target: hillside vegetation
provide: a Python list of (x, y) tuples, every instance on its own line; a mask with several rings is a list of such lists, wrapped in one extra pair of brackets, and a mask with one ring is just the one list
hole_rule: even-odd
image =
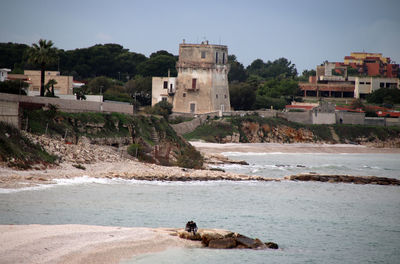
[(0, 162), (5, 163), (7, 166), (22, 169), (28, 169), (36, 166), (38, 168), (45, 167), (56, 162), (57, 158), (56, 156), (51, 155), (44, 150), (40, 145), (34, 144), (17, 129), (3, 122), (0, 122)]
[(66, 143), (77, 144), (82, 137), (86, 137), (93, 143), (111, 145), (117, 147), (127, 147), (129, 144), (128, 152), (139, 159), (143, 161), (165, 165), (177, 165), (182, 167), (197, 168), (201, 168), (203, 160), (199, 152), (181, 137), (177, 135), (173, 129), (162, 116), (152, 115), (141, 115), (133, 116), (114, 113), (110, 114), (104, 113), (67, 113), (58, 111), (54, 109), (47, 110), (25, 111), (23, 123), (25, 123), (29, 132), (36, 134), (46, 134), (50, 136), (64, 139)]

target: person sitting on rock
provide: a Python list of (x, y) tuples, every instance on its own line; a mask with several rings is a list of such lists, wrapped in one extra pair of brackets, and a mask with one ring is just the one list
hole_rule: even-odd
[(189, 232), (193, 232), (193, 236), (194, 234), (195, 236), (198, 229), (196, 223), (192, 221), (188, 221), (190, 222), (187, 222), (185, 229), (185, 231)]

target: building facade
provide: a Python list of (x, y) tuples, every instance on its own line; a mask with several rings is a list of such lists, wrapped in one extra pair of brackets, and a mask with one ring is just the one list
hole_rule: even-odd
[(8, 72), (12, 71), (10, 69), (2, 68), (0, 70), (0, 82), (3, 82), (8, 79)]
[(399, 88), (399, 79), (397, 78), (389, 78), (367, 77), (356, 77), (355, 80), (355, 84), (354, 97), (357, 98), (363, 98), (363, 99), (369, 94), (375, 91), (376, 90), (383, 88)]
[[(54, 85), (55, 95), (73, 95), (73, 76), (64, 76), (60, 75), (60, 72), (56, 71), (45, 71), (45, 85), (49, 80), (53, 79), (58, 83)], [(40, 95), (40, 90), (41, 72), (34, 70), (25, 70), (23, 75), (28, 76), (31, 83), (28, 95)]]
[(220, 111), (231, 111), (228, 82), (228, 74), (229, 70), (228, 57), (228, 50), (227, 46), (221, 45), (212, 45), (206, 41), (199, 44), (190, 44), (182, 43), (179, 47), (179, 59), (176, 66), (178, 74), (176, 81), (176, 92), (173, 99), (173, 112), (180, 112), (198, 114), (202, 114)]
[(399, 65), (392, 62), (389, 57), (383, 57), (381, 53), (352, 52), (350, 56), (345, 56), (343, 62), (326, 62), (316, 68), (316, 76), (311, 76), (308, 82), (300, 82), (299, 86), (302, 91), (304, 96), (329, 97), (348, 97), (365, 98), (366, 95), (380, 88), (394, 87), (398, 88), (399, 80), (397, 77), (399, 74)]
[(173, 112), (180, 113), (184, 113), (201, 114), (230, 111), (231, 110), (230, 103), (228, 80), (229, 65), (228, 62), (228, 50), (227, 46), (210, 44), (206, 41), (199, 44), (188, 44), (184, 42), (179, 45), (179, 59), (176, 65), (178, 75), (176, 78), (162, 77), (157, 77), (153, 78), (152, 91), (152, 105), (162, 100), (166, 100), (172, 103), (173, 107)]
[(175, 93), (176, 83), (176, 77), (152, 77), (152, 98), (151, 105), (153, 106), (159, 102), (165, 100), (163, 101), (167, 101), (172, 104), (173, 104), (172, 98)]

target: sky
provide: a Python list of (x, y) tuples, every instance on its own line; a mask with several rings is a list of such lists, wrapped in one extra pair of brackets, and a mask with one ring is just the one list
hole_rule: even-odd
[(53, 41), (56, 47), (65, 50), (90, 47), (96, 44), (117, 43), (133, 52), (141, 53), (147, 56), (159, 50), (165, 50), (176, 55), (179, 53), (179, 44), (185, 39), (186, 43), (199, 43), (206, 40), (213, 44), (227, 45), (229, 54), (234, 54), (245, 67), (256, 59), (268, 60), (272, 61), (283, 56), (295, 64), (299, 74), (305, 69), (314, 69), (324, 61), (343, 61), (343, 57), (353, 52), (379, 52), (400, 64), (400, 0), (328, 0), (275, 0), (239, 0), (166, 1), (158, 0), (114, 0), (110, 1), (100, 0), (63, 0), (0, 0), (0, 42), (24, 43), (30, 45), (42, 38)]

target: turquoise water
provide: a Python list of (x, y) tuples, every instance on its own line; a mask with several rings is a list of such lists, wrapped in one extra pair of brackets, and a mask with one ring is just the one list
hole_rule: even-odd
[[(225, 228), (267, 241), (273, 241), (279, 244), (282, 249), (275, 251), (184, 249), (173, 249), (158, 253), (139, 256), (122, 263), (241, 263), (245, 262), (254, 263), (399, 263), (400, 255), (400, 186), (390, 186), (338, 184), (311, 182), (195, 182), (175, 183), (147, 182), (84, 178), (73, 180), (64, 180), (54, 187), (16, 192), (0, 193), (0, 224), (78, 224), (124, 226), (167, 227), (183, 227), (188, 220), (195, 220), (199, 227)], [(242, 155), (232, 154), (239, 159), (246, 159), (253, 166), (266, 166), (268, 161), (276, 159), (288, 165), (302, 161), (305, 165), (318, 162), (315, 156), (295, 154), (285, 156), (280, 154), (256, 155)], [(364, 164), (374, 165), (375, 156), (356, 154), (360, 156), (347, 159), (351, 168), (363, 168)], [(400, 173), (399, 162), (392, 164), (378, 164), (383, 172), (392, 175)], [(400, 155), (381, 155), (382, 160), (398, 161)], [(326, 159), (335, 167), (337, 155), (332, 155)]]

